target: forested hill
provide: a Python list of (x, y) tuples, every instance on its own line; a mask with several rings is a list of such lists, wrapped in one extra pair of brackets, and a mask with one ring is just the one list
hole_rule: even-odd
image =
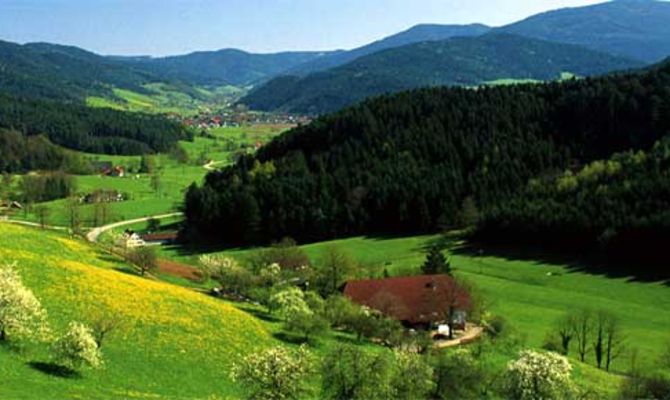
[(111, 86), (143, 92), (142, 84), (157, 80), (148, 73), (75, 47), (38, 43), (22, 45), (0, 41), (0, 93), (11, 95), (82, 102), (88, 95), (103, 95), (112, 96)]
[[(53, 143), (67, 148), (95, 153), (136, 155), (171, 150), (179, 140), (192, 138), (192, 134), (179, 124), (158, 116), (135, 113), (126, 113), (108, 109), (93, 109), (78, 105), (52, 101), (27, 99), (0, 95), (0, 128), (6, 128), (7, 131), (0, 131), (0, 135), (4, 136), (2, 143), (12, 149), (13, 137), (24, 141), (27, 136), (44, 135)], [(19, 131), (23, 137), (7, 136), (9, 131)], [(30, 146), (17, 145), (16, 149), (25, 149), (29, 150)], [(14, 154), (16, 158), (21, 158), (22, 154)]]
[(591, 6), (561, 9), (536, 15), (499, 29), (500, 31), (553, 41), (580, 45), (585, 47), (651, 63), (657, 62), (670, 56), (670, 2), (651, 0), (614, 0)]
[[(531, 180), (526, 187), (510, 199), (488, 209), (484, 215), (475, 236), (478, 240), (498, 244), (531, 245), (578, 252), (603, 251), (611, 260), (638, 266), (636, 276), (657, 279), (670, 279), (670, 272), (667, 268), (667, 246), (670, 235), (670, 135), (658, 143), (648, 152), (632, 151), (617, 155), (608, 160), (594, 162), (577, 171), (568, 171), (560, 175)], [(642, 270), (641, 264), (658, 266), (663, 268)]]
[(454, 37), (466, 37), (479, 36), (488, 32), (491, 28), (483, 24), (453, 25), (420, 24), (404, 31), (366, 45), (347, 51), (335, 52), (299, 65), (286, 72), (285, 75), (294, 75), (303, 76), (313, 72), (325, 70), (346, 64), (358, 58), (384, 50), (427, 41), (434, 41), (445, 40)]
[(391, 49), (372, 54), (340, 67), (311, 74), (305, 77), (283, 77), (277, 78), (260, 87), (240, 101), (254, 109), (269, 111), (276, 110), (300, 113), (320, 114), (337, 110), (371, 96), (428, 86), (451, 85), (473, 86), (502, 79), (535, 80), (551, 80), (560, 78), (562, 73), (570, 73), (582, 76), (601, 74), (612, 71), (641, 66), (639, 62), (613, 56), (572, 45), (553, 43), (506, 34), (490, 34), (479, 37), (458, 38), (442, 41), (425, 42)]
[(245, 86), (269, 79), (299, 65), (338, 52), (287, 52), (272, 54), (254, 54), (235, 49), (226, 49), (217, 51), (197, 52), (185, 55), (156, 58), (145, 57), (139, 58), (116, 58), (120, 61), (169, 80), (175, 79), (197, 85), (224, 85)]
[(478, 208), (484, 210), (501, 203), (525, 186), (530, 178), (563, 172), (569, 166), (609, 157), (614, 153), (631, 149), (648, 149), (660, 138), (670, 132), (670, 65), (666, 64), (647, 72), (536, 85), (486, 87), (478, 89), (450, 88), (422, 89), (374, 99), (332, 115), (321, 117), (309, 125), (294, 129), (268, 144), (253, 158), (245, 158), (225, 170), (209, 174), (203, 187), (191, 187), (185, 198), (186, 225), (185, 236), (231, 243), (262, 242), (290, 236), (304, 241), (375, 232), (393, 233), (427, 231), (457, 223), (464, 199), (471, 197)]

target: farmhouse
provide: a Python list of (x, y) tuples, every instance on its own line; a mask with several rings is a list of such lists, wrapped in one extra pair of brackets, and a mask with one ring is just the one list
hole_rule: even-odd
[(447, 275), (425, 275), (421, 276), (351, 281), (344, 286), (344, 295), (357, 304), (371, 308), (400, 321), (407, 327), (417, 328), (428, 328), (432, 325), (444, 323), (450, 324), (456, 329), (465, 329), (467, 312), (471, 310), (472, 302), (469, 293), (455, 282), (453, 278)]
[(116, 245), (123, 248), (130, 249), (135, 248), (142, 247), (146, 246), (146, 242), (136, 233), (130, 230), (126, 230), (122, 236), (117, 240)]

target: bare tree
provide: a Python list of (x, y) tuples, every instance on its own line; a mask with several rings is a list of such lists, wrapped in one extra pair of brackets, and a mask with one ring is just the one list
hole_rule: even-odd
[(561, 348), (564, 355), (569, 355), (570, 345), (575, 335), (575, 325), (576, 327), (575, 315), (571, 313), (568, 313), (557, 322), (556, 330), (559, 336), (561, 343)]
[(68, 198), (67, 206), (68, 218), (69, 227), (73, 234), (78, 232), (81, 227), (81, 220), (80, 203), (79, 199), (75, 197)]
[(102, 346), (104, 341), (113, 334), (124, 330), (126, 326), (126, 322), (122, 317), (117, 314), (113, 314), (99, 311), (94, 311), (91, 316), (89, 325), (98, 348), (99, 350)]
[(39, 223), (41, 228), (44, 229), (47, 227), (50, 214), (50, 209), (47, 207), (42, 205), (40, 206), (35, 207), (34, 211), (37, 216), (38, 220)]
[(571, 320), (572, 327), (574, 338), (577, 344), (577, 350), (579, 355), (580, 361), (584, 362), (587, 354), (590, 348), (590, 342), (593, 330), (593, 314), (591, 310), (583, 309), (576, 314)]
[(621, 355), (624, 349), (624, 342), (625, 338), (621, 330), (620, 320), (615, 316), (611, 315), (606, 323), (605, 328), (605, 368), (608, 372), (613, 361)]
[(156, 253), (154, 249), (150, 247), (140, 247), (133, 250), (130, 250), (126, 256), (127, 261), (135, 265), (139, 269), (142, 276), (145, 276), (147, 272), (150, 272), (156, 269), (158, 266)]

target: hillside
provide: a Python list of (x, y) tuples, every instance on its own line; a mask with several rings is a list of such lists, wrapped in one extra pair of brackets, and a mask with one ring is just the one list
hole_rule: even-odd
[(484, 209), (499, 203), (537, 175), (563, 172), (569, 165), (610, 157), (614, 152), (649, 148), (659, 139), (670, 132), (670, 93), (670, 63), (645, 72), (535, 85), (498, 86), (477, 89), (453, 88), (425, 89), (377, 98), (337, 113), (317, 119), (311, 124), (283, 134), (260, 150), (256, 157), (243, 159), (230, 168), (209, 175), (203, 188), (192, 187), (186, 195), (187, 234), (217, 242), (243, 243), (272, 241), (287, 235), (302, 241), (375, 232), (392, 233), (427, 231), (460, 224), (464, 200), (471, 196), (478, 208)]
[(111, 86), (141, 92), (145, 91), (141, 85), (157, 80), (152, 75), (75, 47), (38, 43), (22, 45), (0, 41), (0, 91), (5, 94), (82, 102), (89, 95), (98, 95), (113, 96)]
[(670, 56), (670, 2), (651, 0), (615, 0), (592, 6), (562, 9), (537, 15), (499, 29), (500, 31), (553, 41), (581, 45), (588, 48), (650, 63), (659, 61)]
[[(24, 98), (0, 95), (0, 127), (8, 131), (17, 130), (24, 136), (44, 135), (53, 143), (71, 149), (94, 153), (117, 154), (142, 154), (172, 150), (179, 140), (191, 140), (194, 134), (178, 123), (160, 116), (126, 113), (110, 109), (93, 109), (80, 105), (48, 100), (29, 100)], [(14, 152), (15, 158), (24, 155), (12, 143), (7, 142), (7, 151)], [(8, 141), (3, 129), (0, 133)]]
[(543, 246), (555, 250), (578, 252), (588, 252), (601, 251), (609, 256), (609, 263), (655, 265), (654, 269), (637, 268), (638, 276), (655, 279), (670, 279), (670, 272), (666, 268), (664, 239), (670, 231), (670, 137), (666, 137), (647, 152), (629, 152), (615, 155), (608, 160), (596, 161), (577, 171), (569, 171), (557, 176), (531, 180), (527, 186), (509, 200), (493, 207), (484, 214), (475, 238), (488, 243)]
[(270, 334), (257, 320), (229, 304), (190, 290), (135, 276), (118, 259), (106, 257), (84, 243), (41, 231), (0, 223), (0, 234), (3, 238), (0, 254), (0, 262), (16, 262), (25, 284), (33, 291), (47, 310), (52, 328), (59, 332), (72, 320), (87, 322), (99, 315), (118, 318), (124, 322), (123, 329), (112, 332), (102, 348), (105, 364), (103, 369), (84, 372), (81, 378), (67, 378), (51, 375), (45, 367), (50, 362), (46, 346), (37, 348), (32, 346), (19, 352), (7, 346), (0, 347), (3, 361), (0, 368), (3, 378), (0, 393), (1, 398), (89, 398), (104, 399), (127, 398), (226, 398), (242, 396), (227, 374), (233, 361), (240, 355), (275, 343)]
[(334, 111), (368, 97), (420, 87), (447, 85), (472, 86), (502, 79), (529, 80), (546, 80), (559, 79), (564, 72), (582, 76), (595, 75), (642, 65), (640, 63), (571, 45), (553, 43), (506, 34), (492, 34), (473, 38), (456, 38), (444, 41), (425, 42), (382, 51), (359, 59), (346, 65), (326, 71), (314, 73), (303, 78), (293, 77), (280, 77), (267, 83), (239, 101), (255, 109), (317, 114)]
[(220, 51), (198, 52), (185, 55), (160, 58), (141, 57), (137, 58), (115, 58), (118, 60), (161, 77), (168, 80), (175, 79), (197, 85), (212, 86), (230, 85), (243, 87), (278, 75), (300, 64), (326, 56), (328, 52), (287, 52), (272, 54), (254, 54), (235, 49), (225, 49)]
[(478, 36), (488, 32), (491, 28), (481, 24), (461, 25), (449, 25), (421, 24), (399, 33), (352, 50), (333, 53), (306, 63), (301, 64), (294, 68), (286, 72), (286, 75), (297, 75), (302, 76), (313, 72), (325, 70), (346, 64), (358, 58), (384, 50), (420, 42), (444, 40), (454, 37), (463, 37)]

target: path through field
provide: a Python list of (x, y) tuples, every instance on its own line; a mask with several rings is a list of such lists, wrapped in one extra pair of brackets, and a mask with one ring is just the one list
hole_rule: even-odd
[(183, 215), (183, 213), (179, 212), (167, 214), (146, 217), (123, 221), (118, 222), (99, 227), (94, 228), (86, 234), (86, 239), (90, 242), (96, 242), (101, 234), (112, 229), (147, 221), (151, 219), (163, 219), (175, 217)]

